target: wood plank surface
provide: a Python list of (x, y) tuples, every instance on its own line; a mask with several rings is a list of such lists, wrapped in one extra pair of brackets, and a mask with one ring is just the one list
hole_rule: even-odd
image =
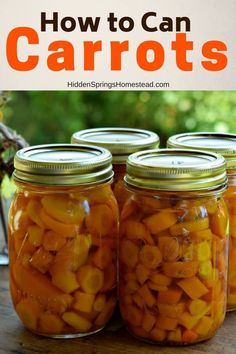
[(24, 329), (17, 317), (11, 303), (8, 286), (8, 267), (0, 267), (0, 354), (12, 353), (13, 354), (29, 354), (33, 353), (46, 354), (74, 354), (150, 354), (204, 354), (236, 354), (236, 312), (228, 313), (224, 323), (214, 338), (205, 342), (190, 346), (184, 347), (162, 347), (145, 343), (137, 340), (128, 334), (124, 328), (117, 329), (117, 319), (112, 321), (108, 328), (97, 334), (92, 336), (78, 339), (60, 340), (55, 340), (37, 336)]

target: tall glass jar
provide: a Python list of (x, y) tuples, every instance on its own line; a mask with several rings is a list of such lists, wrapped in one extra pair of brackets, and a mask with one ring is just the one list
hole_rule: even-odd
[(130, 154), (143, 150), (157, 148), (159, 147), (159, 137), (154, 133), (146, 130), (126, 128), (98, 128), (85, 130), (74, 133), (71, 139), (72, 143), (86, 144), (90, 144), (106, 148), (111, 152), (113, 160), (114, 180), (113, 187), (112, 187), (120, 209), (121, 210), (123, 205), (129, 196), (129, 192), (124, 187), (123, 181), (126, 170), (126, 160)]
[(215, 152), (223, 155), (226, 161), (228, 180), (228, 186), (227, 190), (224, 194), (224, 198), (228, 207), (230, 218), (230, 235), (229, 258), (228, 294), (227, 303), (227, 310), (229, 311), (236, 310), (236, 221), (235, 217), (236, 211), (236, 134), (212, 133), (188, 133), (186, 134), (180, 134), (170, 137), (167, 144), (170, 148), (199, 149), (206, 151)]
[(116, 295), (118, 207), (111, 188), (113, 172), (111, 162), (111, 155), (108, 150), (89, 146), (64, 144), (66, 145), (47, 145), (35, 146), (23, 149), (17, 152), (14, 163), (15, 169), (13, 176), (17, 187), (16, 193), (10, 208), (9, 225), (10, 288), (13, 302), (16, 312), (23, 323), (29, 330), (41, 335), (57, 338), (79, 337), (97, 332), (103, 328), (111, 317), (116, 304)]
[(228, 213), (222, 196), (227, 181), (224, 158), (219, 155), (197, 151), (175, 150), (162, 149), (135, 153), (130, 156), (127, 163), (126, 186), (133, 193), (124, 206), (121, 215), (121, 230), (119, 252), (119, 297), (121, 313), (129, 332), (139, 338), (160, 344), (171, 345), (184, 345), (199, 342), (212, 337), (225, 318), (228, 256)]

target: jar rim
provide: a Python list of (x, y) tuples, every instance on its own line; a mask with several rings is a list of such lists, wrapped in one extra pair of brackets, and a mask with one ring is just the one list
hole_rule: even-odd
[(114, 165), (115, 164), (125, 164), (127, 159), (130, 154), (143, 150), (156, 148), (159, 147), (160, 140), (157, 134), (148, 130), (132, 128), (118, 128), (109, 127), (105, 128), (95, 128), (83, 130), (74, 133), (71, 138), (71, 142), (74, 144), (87, 144), (99, 146), (107, 149), (111, 152)]
[(64, 186), (83, 185), (101, 183), (110, 180), (113, 176), (111, 160), (112, 161), (111, 153), (106, 149), (98, 147), (86, 145), (60, 144), (49, 144), (45, 145), (37, 145), (18, 150), (14, 159), (14, 169), (13, 176), (16, 181), (20, 181), (46, 185), (59, 185)]
[(199, 150), (169, 149), (153, 149), (155, 150), (144, 151), (130, 155), (127, 162), (127, 172), (125, 178), (125, 182), (128, 186), (153, 190), (166, 191), (186, 191), (215, 190), (227, 183), (227, 178), (225, 160), (221, 155), (213, 153), (209, 153)]
[(190, 149), (200, 149), (207, 152), (212, 152), (220, 154), (224, 157), (226, 161), (227, 169), (231, 169), (236, 168), (236, 134), (228, 133), (206, 132), (197, 132), (193, 133), (187, 133), (177, 134), (170, 137), (167, 142), (167, 148)]

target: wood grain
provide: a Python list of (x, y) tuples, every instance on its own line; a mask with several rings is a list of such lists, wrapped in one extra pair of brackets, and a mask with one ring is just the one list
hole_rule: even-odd
[(236, 354), (236, 312), (228, 313), (224, 324), (213, 339), (202, 343), (186, 347), (160, 347), (142, 342), (137, 340), (132, 337), (122, 328), (117, 329), (117, 321), (113, 321), (107, 329), (100, 333), (86, 338), (69, 340), (53, 340), (37, 336), (24, 329), (17, 317), (11, 303), (8, 286), (8, 267), (0, 267), (0, 354), (5, 354), (9, 353), (16, 354), (29, 354), (33, 353), (37, 354), (74, 354), (147, 354), (157, 354), (161, 352), (163, 354), (223, 354)]

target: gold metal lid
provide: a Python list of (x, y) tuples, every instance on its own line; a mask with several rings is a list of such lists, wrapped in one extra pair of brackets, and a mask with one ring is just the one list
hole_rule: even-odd
[(80, 131), (73, 134), (71, 140), (72, 143), (84, 144), (97, 145), (108, 149), (112, 154), (113, 162), (114, 164), (125, 163), (129, 155), (136, 152), (149, 149), (158, 148), (160, 141), (158, 135), (150, 131), (146, 130), (127, 128), (98, 128), (94, 129), (89, 129)]
[(14, 164), (15, 170), (13, 174), (15, 180), (20, 181), (48, 185), (80, 185), (100, 183), (104, 182), (112, 178), (113, 174), (111, 161), (112, 161), (111, 153), (107, 150), (102, 148), (86, 145), (60, 144), (48, 144), (28, 147), (20, 150), (15, 154)]
[(203, 151), (195, 150), (167, 149), (155, 149), (153, 150), (140, 152), (130, 155), (127, 161), (127, 173), (125, 177), (125, 181), (128, 187), (132, 187), (166, 191), (183, 191), (212, 190), (225, 186), (227, 181), (225, 161), (222, 156), (214, 153), (208, 153)]
[(206, 151), (218, 153), (224, 156), (226, 163), (228, 169), (236, 168), (236, 134), (217, 133), (211, 132), (204, 132), (202, 133), (190, 133), (178, 134), (173, 136), (169, 138), (167, 143), (167, 147), (171, 148), (188, 149), (200, 149)]

